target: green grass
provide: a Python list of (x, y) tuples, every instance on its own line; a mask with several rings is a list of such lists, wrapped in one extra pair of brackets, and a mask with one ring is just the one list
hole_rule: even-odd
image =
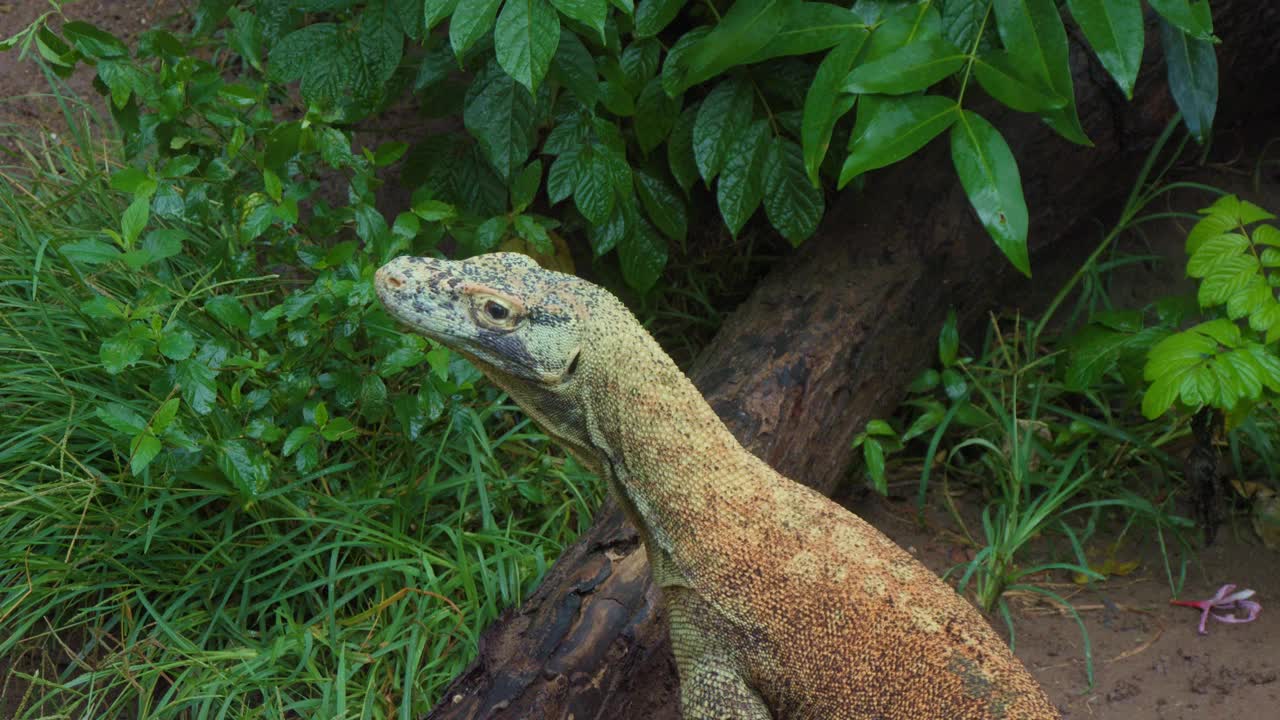
[[(22, 148), (0, 168), (0, 602), (0, 705), (18, 718), (122, 717), (149, 718), (410, 718), (427, 710), (447, 682), (474, 656), (478, 634), (504, 607), (521, 601), (565, 545), (587, 526), (602, 489), (457, 357), (428, 368), (420, 341), (404, 339), (360, 288), (378, 258), (357, 257), (321, 274), (297, 268), (292, 282), (225, 262), (230, 241), (215, 229), (177, 217), (153, 216), (150, 227), (182, 232), (182, 252), (132, 268), (119, 259), (84, 263), (65, 247), (117, 226), (131, 198), (110, 188), (108, 172), (118, 170), (116, 147), (87, 124), (75, 122), (75, 133), (59, 140), (9, 131), (8, 144)], [(268, 333), (256, 334), (228, 321), (213, 298), (234, 298), (257, 318), (295, 294), (348, 290), (330, 308), (325, 297)], [(103, 340), (132, 337), (139, 358), (111, 373)], [(283, 437), (307, 426), (315, 449), (289, 451)], [(377, 365), (393, 349), (411, 350), (407, 369)], [(208, 383), (181, 374), (197, 359), (216, 375)], [(351, 424), (319, 441), (325, 422), (320, 412)], [(195, 340), (188, 360), (175, 361), (163, 351), (186, 343)], [(396, 403), (405, 396), (432, 406), (415, 416)], [(192, 385), (213, 387), (217, 402), (204, 408)], [(405, 417), (419, 425), (410, 440)], [(295, 459), (314, 451), (315, 463)]]

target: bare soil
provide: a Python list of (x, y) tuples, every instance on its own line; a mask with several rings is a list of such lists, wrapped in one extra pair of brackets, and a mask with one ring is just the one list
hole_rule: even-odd
[[(1062, 577), (1046, 578), (1043, 584), (1068, 598), (1083, 617), (1091, 640), (1096, 676), (1091, 688), (1085, 676), (1084, 643), (1073, 619), (1038, 596), (1010, 596), (1017, 652), (1067, 717), (1136, 720), (1204, 720), (1208, 718), (1272, 718), (1280, 714), (1280, 555), (1264, 548), (1241, 517), (1223, 527), (1214, 546), (1193, 553), (1182, 598), (1199, 600), (1213, 595), (1218, 587), (1229, 582), (1256, 590), (1264, 610), (1252, 624), (1230, 625), (1210, 621), (1207, 636), (1197, 634), (1198, 614), (1192, 609), (1168, 605), (1171, 595), (1155, 538), (1129, 539), (1121, 559), (1141, 562), (1133, 574), (1085, 588)], [(45, 78), (31, 61), (19, 61), (16, 51), (0, 54), (0, 126), (11, 124), (57, 132), (63, 125), (60, 108), (49, 95)], [(876, 500), (856, 503), (850, 506), (940, 574), (964, 558), (964, 550), (951, 540), (944, 520), (922, 530), (915, 523), (912, 503)], [(75, 3), (65, 8), (69, 19), (85, 19), (127, 40), (166, 16), (182, 10), (182, 3), (166, 0), (123, 0)], [(0, 38), (9, 37), (50, 7), (44, 0), (0, 1)], [(70, 88), (104, 108), (91, 86), (91, 74), (81, 71), (67, 82)], [(1134, 279), (1134, 285), (1167, 289), (1179, 274), (1167, 272), (1160, 278)], [(1179, 235), (1176, 228), (1165, 233), (1163, 245), (1177, 252)], [(1280, 207), (1273, 181), (1267, 207)], [(995, 627), (1004, 633), (1003, 621), (992, 617)]]

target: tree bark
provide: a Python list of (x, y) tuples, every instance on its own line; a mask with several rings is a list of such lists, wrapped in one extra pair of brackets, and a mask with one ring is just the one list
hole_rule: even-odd
[[(871, 177), (863, 193), (843, 193), (818, 234), (772, 272), (729, 320), (696, 364), (691, 377), (743, 445), (787, 476), (830, 494), (842, 480), (852, 459), (851, 439), (870, 418), (891, 412), (907, 382), (936, 358), (936, 333), (949, 306), (966, 318), (980, 317), (999, 297), (1033, 295), (1038, 285), (1014, 275), (977, 221), (955, 176), (944, 140), (905, 162)], [(599, 512), (595, 525), (559, 559), (536, 592), (519, 609), (509, 609), (481, 638), (478, 659), (454, 681), (429, 717), (438, 720), (469, 718), (678, 719), (678, 684), (658, 599), (638, 537), (611, 501)], [(1085, 148), (1067, 143), (1035, 117), (979, 107), (999, 127), (1017, 156), (1030, 213), (1033, 267), (1042, 264), (1050, 251), (1082, 257), (1099, 237), (1093, 226), (1075, 235), (1074, 226), (1102, 210), (1110, 223), (1148, 149), (1176, 110), (1166, 86), (1158, 36), (1149, 17), (1147, 58), (1133, 104), (1127, 103), (1078, 35), (1071, 38), (1080, 121), (1097, 147)], [(1268, 79), (1280, 66), (1280, 10), (1269, 3), (1216, 1), (1221, 93), (1217, 128), (1252, 117), (1276, 118), (1277, 98)], [(1089, 239), (1078, 248), (1065, 241), (1074, 235)]]

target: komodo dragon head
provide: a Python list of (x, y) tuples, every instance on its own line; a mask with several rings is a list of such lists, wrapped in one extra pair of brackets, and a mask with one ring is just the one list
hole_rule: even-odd
[(587, 439), (577, 378), (580, 368), (591, 364), (590, 337), (601, 334), (600, 325), (609, 316), (616, 321), (621, 304), (606, 291), (576, 277), (544, 269), (529, 257), (516, 253), (494, 253), (457, 261), (401, 256), (376, 271), (375, 284), (380, 299), (390, 313), (418, 333), (438, 341), (466, 356), (503, 388), (545, 428), (571, 448), (580, 459), (594, 466), (599, 462)]

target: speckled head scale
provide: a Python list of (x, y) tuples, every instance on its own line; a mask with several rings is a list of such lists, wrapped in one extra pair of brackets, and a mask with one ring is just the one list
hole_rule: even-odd
[(582, 349), (584, 328), (591, 317), (588, 306), (580, 298), (596, 296), (597, 288), (573, 276), (544, 269), (527, 256), (515, 253), (495, 253), (458, 261), (402, 256), (379, 268), (374, 282), (380, 299), (391, 314), (414, 329), (488, 365), (497, 365), (518, 378), (543, 385), (567, 381)]

